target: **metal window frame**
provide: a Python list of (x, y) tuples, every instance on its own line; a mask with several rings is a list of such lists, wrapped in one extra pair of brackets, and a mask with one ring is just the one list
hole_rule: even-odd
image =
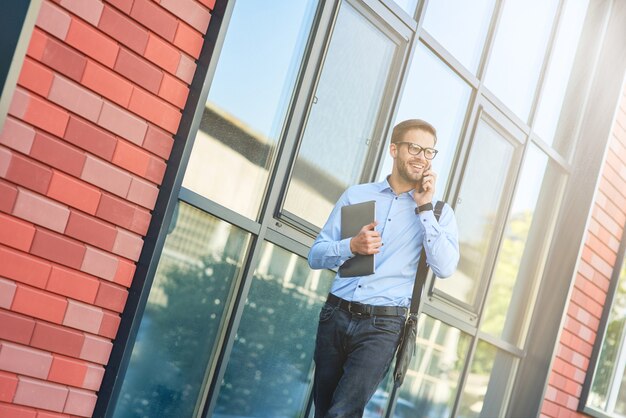
[(514, 112), (501, 100), (485, 86), (484, 81), (488, 64), (490, 60), (496, 36), (501, 20), (506, 0), (497, 0), (497, 18), (493, 27), (493, 31), (490, 35), (488, 52), (480, 69), (481, 89), (483, 94), (491, 101), (519, 126), (527, 133), (529, 133), (538, 106), (539, 100), (545, 80), (550, 58), (555, 42), (558, 27), (562, 19), (564, 4), (565, 0), (557, 0), (558, 2), (552, 22), (552, 27), (546, 43), (546, 47), (539, 71), (539, 76), (534, 87), (534, 92), (530, 104), (527, 120), (524, 120)]
[[(396, 119), (399, 108), (400, 101), (405, 89), (407, 79), (408, 69), (415, 53), (419, 37), (419, 33), (424, 16), (423, 11), (429, 0), (418, 0), (418, 4), (415, 12), (417, 17), (417, 21), (412, 21), (410, 27), (414, 32), (408, 39), (407, 51), (404, 61), (398, 74), (398, 81), (395, 92), (392, 95), (391, 110), (386, 128), (383, 132), (387, 132), (386, 136), (380, 139), (378, 158), (372, 170), (371, 176), (369, 180), (372, 181), (380, 177), (384, 160), (384, 154), (389, 147), (391, 136), (391, 126)], [(400, 8), (391, 0), (385, 0), (385, 3), (393, 3), (395, 7)]]
[[(276, 220), (313, 237), (322, 229), (288, 210), (284, 206), (293, 172), (314, 99), (314, 93), (317, 88), (330, 42), (331, 35), (341, 4), (345, 2), (354, 8), (358, 13), (383, 32), (395, 43), (396, 47), (390, 66), (389, 75), (381, 98), (380, 107), (373, 129), (371, 143), (363, 161), (360, 182), (372, 181), (381, 157), (381, 151), (385, 144), (382, 133), (388, 131), (392, 122), (390, 109), (395, 105), (396, 92), (402, 79), (402, 70), (406, 67), (411, 28), (389, 10), (375, 0), (343, 0), (337, 3), (332, 25), (325, 40), (325, 47), (321, 54), (320, 60), (314, 72), (315, 77), (311, 82), (309, 94), (301, 104), (303, 117), (296, 126), (292, 126), (289, 144), (293, 145), (289, 150), (290, 159), (282, 164), (274, 180), (282, 178), (281, 187), (273, 187), (273, 192), (266, 201), (267, 207), (276, 209), (272, 215)], [(396, 27), (389, 23), (394, 22)]]
[[(582, 129), (585, 122), (585, 108), (590, 105), (589, 96), (600, 59), (601, 50), (599, 46), (605, 41), (605, 31), (611, 17), (613, 0), (590, 0), (579, 42), (579, 47), (573, 65), (573, 69), (570, 75), (570, 84), (565, 95), (561, 112), (561, 119), (570, 122), (558, 124), (551, 147), (570, 164), (573, 160), (576, 144), (575, 140)], [(573, 107), (570, 103), (580, 103), (580, 107)], [(588, 55), (581, 58), (581, 54), (590, 51)]]
[[(501, 238), (504, 232), (508, 212), (514, 196), (515, 187), (518, 181), (518, 175), (522, 162), (524, 139), (524, 134), (494, 106), (483, 98), (479, 98), (476, 103), (478, 107), (473, 124), (472, 129), (466, 131), (467, 150), (464, 155), (464, 161), (459, 163), (463, 177), (468, 164), (479, 124), (483, 122), (500, 134), (503, 139), (512, 146), (511, 166), (506, 174), (506, 178), (504, 183), (500, 200), (500, 208), (496, 211), (497, 217), (494, 221), (494, 228), (490, 239), (483, 272), (480, 279), (477, 283), (479, 287), (475, 301), (471, 304), (460, 301), (435, 288), (433, 279), (430, 284), (429, 293), (432, 297), (433, 303), (440, 303), (450, 309), (456, 310), (461, 316), (469, 315), (471, 322), (477, 323), (481, 313), (489, 286), (496, 259), (501, 242)], [(454, 201), (458, 204), (463, 183), (461, 178), (455, 190)]]
[[(473, 360), (480, 342), (484, 341), (505, 353), (515, 360), (523, 356), (521, 350), (512, 344), (483, 332), (479, 328), (483, 318), (482, 312), (489, 292), (498, 255), (510, 210), (519, 178), (519, 173), (523, 163), (525, 134), (495, 106), (484, 97), (477, 99), (478, 109), (472, 130), (466, 133), (472, 137), (468, 141), (469, 145), (463, 165), (463, 173), (469, 161), (470, 151), (473, 145), (479, 123), (483, 122), (500, 134), (503, 140), (513, 146), (511, 164), (504, 183), (500, 203), (500, 208), (496, 211), (497, 215), (486, 255), (483, 273), (478, 283), (479, 288), (474, 304), (468, 305), (450, 297), (444, 293), (431, 288), (432, 299), (435, 304), (443, 305), (442, 309), (457, 311), (461, 315), (467, 317), (474, 326), (470, 335), (472, 339), (452, 409), (451, 416), (455, 416), (458, 412)], [(507, 382), (505, 392), (510, 393), (512, 389), (512, 373), (503, 373), (498, 370), (494, 372), (495, 378)], [(457, 201), (461, 192), (462, 180), (457, 186), (455, 201)], [(504, 399), (505, 405), (509, 399)]]

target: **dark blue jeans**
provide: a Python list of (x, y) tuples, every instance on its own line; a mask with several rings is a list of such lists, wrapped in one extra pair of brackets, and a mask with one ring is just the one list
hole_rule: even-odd
[(314, 356), (315, 363), (314, 392), (315, 418), (357, 418), (362, 416), (364, 408), (384, 377), (393, 359), (405, 320), (404, 316), (364, 316), (352, 314), (327, 303), (321, 309)]

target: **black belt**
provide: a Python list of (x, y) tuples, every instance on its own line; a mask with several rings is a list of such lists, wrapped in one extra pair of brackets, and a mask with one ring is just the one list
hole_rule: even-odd
[(329, 304), (337, 306), (341, 309), (353, 314), (359, 315), (378, 316), (406, 316), (407, 308), (396, 306), (379, 306), (364, 304), (357, 302), (349, 301), (338, 297), (331, 293), (329, 293), (327, 300)]

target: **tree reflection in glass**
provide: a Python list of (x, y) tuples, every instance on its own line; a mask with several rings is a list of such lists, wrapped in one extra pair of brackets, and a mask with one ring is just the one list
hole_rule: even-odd
[(328, 292), (334, 273), (330, 271), (311, 270), (305, 259), (265, 241), (259, 263), (255, 269), (253, 280), (222, 384), (214, 414), (215, 417), (271, 417), (275, 418), (299, 416), (306, 408), (306, 402), (312, 381), (312, 359), (319, 312)]
[(429, 316), (422, 314), (420, 318), (417, 343), (416, 354), (412, 360), (405, 381), (398, 394), (398, 399), (394, 412), (393, 418), (426, 417), (449, 417), (453, 408), (461, 376), (470, 345), (470, 337), (459, 330)]
[(526, 155), (510, 212), (499, 248), (495, 267), (491, 280), (491, 286), (485, 305), (481, 330), (512, 343), (522, 346), (530, 319), (537, 290), (539, 276), (547, 260), (547, 250), (555, 215), (562, 190), (563, 174), (536, 145), (531, 145)]
[[(498, 417), (503, 416), (506, 402), (511, 384), (511, 379), (519, 360), (506, 352), (498, 349), (494, 346), (483, 341), (478, 341), (472, 361), (469, 374), (467, 375), (459, 405), (455, 416), (461, 418)], [(499, 379), (494, 376), (507, 376), (506, 380)]]
[(175, 226), (167, 239), (141, 323), (119, 399), (114, 413), (114, 417), (191, 417), (194, 412), (207, 367), (215, 349), (216, 337), (221, 324), (234, 279), (239, 275), (249, 238), (248, 234), (199, 210), (181, 202), (175, 221)]

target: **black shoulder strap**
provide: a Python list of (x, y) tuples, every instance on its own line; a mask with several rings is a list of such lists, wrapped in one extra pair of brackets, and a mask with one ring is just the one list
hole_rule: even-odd
[[(421, 296), (424, 288), (428, 270), (428, 266), (426, 260), (426, 253), (424, 247), (421, 253), (412, 294), (410, 310), (410, 314), (415, 314), (418, 312), (421, 300)], [(437, 201), (434, 210), (434, 214), (438, 222), (445, 203), (442, 201)]]
[(445, 206), (445, 202), (441, 201), (437, 201), (434, 208), (434, 214), (437, 220), (439, 220), (440, 217), (444, 206)]

